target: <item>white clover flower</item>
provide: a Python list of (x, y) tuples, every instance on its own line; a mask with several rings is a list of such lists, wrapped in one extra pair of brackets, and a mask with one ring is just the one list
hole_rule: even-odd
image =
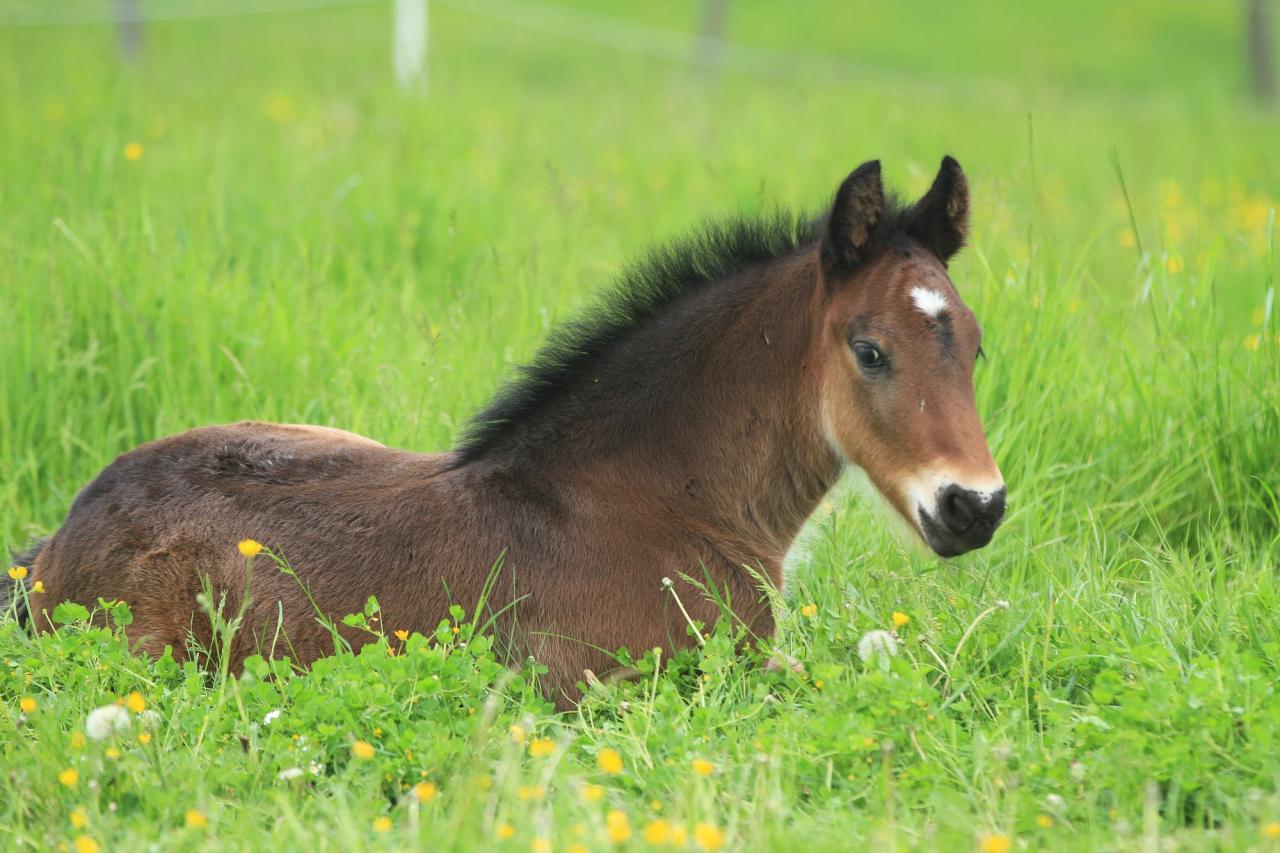
[(1055, 793), (1051, 793), (1046, 796), (1046, 803), (1051, 809), (1060, 811), (1065, 808), (1066, 802), (1063, 797)]
[(857, 643), (857, 651), (860, 658), (865, 662), (870, 662), (874, 657), (880, 661), (882, 667), (887, 668), (889, 659), (898, 653), (898, 640), (891, 632), (884, 630), (872, 630), (864, 634)]
[(323, 774), (325, 768), (323, 764), (312, 760), (309, 765), (309, 770), (312, 775), (319, 776)]
[(296, 779), (304, 775), (303, 769), (299, 767), (291, 767), (280, 771), (278, 774), (278, 779), (285, 781)]
[(263, 717), (263, 724), (268, 725), (270, 724), (281, 715), (282, 711), (278, 708), (270, 711)]
[(88, 715), (86, 722), (86, 732), (91, 739), (98, 740), (105, 740), (119, 733), (127, 732), (132, 723), (129, 713), (123, 706), (111, 704), (97, 708)]

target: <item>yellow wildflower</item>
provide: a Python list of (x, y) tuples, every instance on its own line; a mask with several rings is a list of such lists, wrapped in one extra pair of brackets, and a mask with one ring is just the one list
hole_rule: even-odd
[(188, 809), (185, 814), (184, 822), (187, 827), (192, 828), (203, 828), (208, 826), (208, 819), (203, 813), (195, 809)]
[(1042, 829), (1050, 829), (1053, 825), (1053, 818), (1045, 814), (1036, 815), (1035, 822), (1038, 827)]
[(28, 573), (28, 569), (23, 566), (13, 566), (8, 569), (8, 576), (15, 581), (20, 581), (27, 577)]
[(541, 786), (532, 786), (522, 785), (518, 787), (518, 796), (519, 800), (541, 799), (545, 793), (545, 789)]
[(379, 816), (373, 820), (372, 827), (375, 832), (382, 833), (390, 832), (393, 826), (392, 821), (388, 816)]
[(524, 743), (528, 734), (526, 729), (518, 724), (514, 724), (509, 727), (509, 733), (512, 740), (517, 743)]
[(531, 844), (532, 853), (551, 853), (552, 847), (551, 843), (548, 839), (539, 837), (533, 840)]
[(100, 849), (99, 845), (93, 838), (86, 836), (78, 836), (74, 842), (74, 848), (77, 853), (99, 853)]
[(684, 847), (687, 842), (688, 834), (686, 827), (682, 824), (674, 824), (671, 828), (670, 842), (672, 846), (679, 848)]
[(406, 642), (409, 636), (409, 631), (401, 629), (403, 630), (396, 630), (394, 633), (397, 638), (402, 642)]
[(83, 732), (76, 731), (71, 734), (70, 739), (70, 746), (74, 749), (82, 749), (85, 743), (85, 738)]
[(356, 759), (363, 760), (369, 760), (373, 758), (375, 754), (375, 748), (369, 743), (362, 740), (357, 740), (352, 745), (351, 750), (352, 754)]
[(623, 763), (622, 758), (619, 752), (611, 748), (604, 748), (599, 753), (597, 759), (597, 763), (600, 769), (606, 773), (611, 774), (617, 774), (623, 771)]
[(30, 696), (25, 696), (20, 699), (19, 706), (21, 711), (25, 714), (30, 714), (35, 712), (38, 706), (38, 704), (35, 698)]
[(237, 547), (242, 556), (246, 558), (253, 558), (263, 550), (262, 544), (255, 540), (251, 539), (245, 539), (238, 543)]
[(136, 714), (141, 714), (146, 708), (146, 703), (144, 698), (140, 692), (136, 691), (132, 691), (125, 700), (125, 705), (128, 709)]
[(58, 780), (63, 786), (72, 787), (78, 783), (78, 771), (72, 767), (62, 771), (58, 775)]
[(699, 775), (704, 776), (708, 776), (715, 772), (715, 765), (711, 762), (702, 758), (698, 758), (693, 760), (691, 765), (694, 772)]
[(1256, 351), (1260, 348), (1261, 342), (1261, 336), (1258, 334), (1250, 334), (1243, 339), (1242, 345), (1246, 350), (1251, 352)]
[(143, 732), (138, 735), (138, 743), (145, 746), (145, 745), (149, 744), (152, 738), (151, 734), (148, 732)]
[(1128, 228), (1121, 231), (1119, 239), (1121, 246), (1125, 248), (1131, 248), (1136, 246), (1136, 238), (1134, 232)]
[(121, 752), (115, 747), (108, 747), (104, 752), (107, 758), (114, 760), (121, 758)]
[(144, 150), (142, 145), (135, 141), (126, 144), (123, 150), (123, 154), (126, 160), (131, 161), (138, 161), (143, 155)]
[(632, 833), (628, 816), (621, 810), (613, 809), (606, 816), (606, 835), (613, 843), (622, 843), (629, 839)]
[(908, 624), (910, 620), (910, 617), (904, 613), (899, 611), (894, 611), (891, 616), (894, 627), (902, 627)]
[(818, 606), (814, 603), (810, 603), (802, 607), (800, 611), (802, 615), (808, 618), (811, 618), (817, 615), (818, 611)]
[(1009, 836), (998, 833), (983, 836), (980, 842), (980, 850), (984, 853), (1006, 853), (1011, 849), (1012, 843)]
[(1280, 821), (1271, 821), (1264, 825), (1261, 831), (1263, 836), (1268, 839), (1273, 840), (1280, 839)]
[(504, 823), (497, 826), (495, 831), (497, 836), (500, 840), (507, 840), (513, 837), (515, 833), (515, 829), (509, 824)]
[(603, 787), (595, 784), (585, 784), (579, 789), (580, 797), (585, 801), (590, 802), (594, 802), (603, 798), (605, 791)]
[(695, 843), (701, 848), (707, 850), (716, 850), (723, 846), (725, 841), (725, 836), (722, 830), (712, 824), (703, 822), (696, 825), (693, 832)]
[(70, 822), (73, 828), (78, 829), (84, 828), (88, 822), (88, 817), (86, 812), (81, 808), (76, 808), (69, 815)]
[(544, 757), (553, 754), (555, 750), (555, 742), (548, 738), (539, 738), (532, 741), (529, 746), (529, 754), (535, 757)]
[(414, 794), (420, 802), (427, 802), (434, 798), (438, 793), (438, 789), (437, 785), (431, 782), (419, 782), (413, 789)]
[(578, 842), (571, 845), (567, 848), (567, 853), (588, 853), (588, 848), (582, 843)]
[(43, 582), (40, 580), (36, 580), (30, 589), (32, 593), (40, 594), (45, 592), (45, 588)]
[(1166, 268), (1170, 274), (1178, 274), (1183, 270), (1184, 266), (1182, 259), (1176, 255), (1170, 255), (1166, 262)]
[(654, 845), (661, 845), (667, 843), (671, 835), (671, 827), (668, 821), (662, 819), (658, 819), (648, 822), (642, 832), (642, 836), (647, 843)]

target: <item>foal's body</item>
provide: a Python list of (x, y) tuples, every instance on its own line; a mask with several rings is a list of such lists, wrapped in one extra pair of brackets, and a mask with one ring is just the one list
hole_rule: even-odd
[[(972, 403), (972, 364), (978, 350), (978, 328), (947, 278), (943, 263), (959, 246), (967, 216), (967, 193), (958, 165), (947, 159), (931, 192), (912, 209), (893, 209), (883, 200), (877, 163), (865, 164), (844, 182), (831, 212), (811, 235), (771, 222), (710, 233), (683, 255), (660, 255), (647, 269), (652, 291), (614, 305), (615, 317), (558, 336), (525, 378), (498, 397), (455, 451), (430, 456), (398, 450), (334, 429), (249, 423), (199, 429), (146, 445), (115, 460), (77, 499), (65, 524), (37, 555), (32, 574), (46, 589), (29, 597), (38, 628), (51, 628), (48, 612), (61, 600), (125, 599), (135, 613), (129, 636), (153, 655), (170, 646), (181, 657), (190, 634), (207, 643), (209, 623), (195, 614), (203, 576), (231, 602), (239, 602), (247, 576), (235, 542), (252, 537), (286, 556), (327, 616), (358, 612), (370, 594), (380, 599), (383, 629), (428, 631), (457, 603), (472, 612), (494, 570), (498, 573), (486, 604), (516, 661), (529, 654), (548, 667), (547, 688), (563, 705), (586, 669), (607, 673), (616, 649), (672, 648), (690, 642), (679, 601), (693, 619), (711, 624), (720, 609), (682, 577), (711, 580), (754, 636), (769, 638), (774, 624), (764, 585), (782, 587), (782, 561), (802, 526), (849, 460), (863, 467), (884, 495), (938, 552), (947, 556), (987, 544), (1004, 510), (1003, 490)], [(332, 641), (299, 584), (258, 556), (251, 574), (251, 605), (232, 653), (233, 664), (256, 652), (287, 654), (304, 663), (332, 651)]]

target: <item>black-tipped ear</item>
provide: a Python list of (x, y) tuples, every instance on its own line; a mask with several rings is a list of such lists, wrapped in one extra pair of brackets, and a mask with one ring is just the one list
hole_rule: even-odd
[(950, 156), (945, 156), (931, 188), (915, 205), (909, 217), (908, 233), (931, 250), (945, 263), (963, 246), (967, 234), (969, 215), (969, 196), (966, 178), (958, 162)]
[(884, 197), (879, 160), (871, 160), (860, 165), (843, 181), (838, 190), (829, 216), (821, 250), (824, 269), (829, 273), (847, 272), (866, 260), (865, 253), (871, 244), (876, 227), (883, 213)]

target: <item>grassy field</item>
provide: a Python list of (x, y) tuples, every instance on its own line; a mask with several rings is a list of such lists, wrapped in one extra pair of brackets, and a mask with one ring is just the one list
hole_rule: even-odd
[[(730, 55), (731, 71), (708, 76), (657, 47), (696, 27), (697, 14), (673, 0), (600, 19), (599, 4), (433, 3), (432, 82), (426, 99), (398, 93), (390, 79), (385, 5), (150, 24), (139, 62), (120, 64), (107, 25), (13, 27), (42, 4), (10, 2), (0, 19), (0, 542), (16, 549), (58, 527), (75, 492), (122, 450), (192, 426), (249, 418), (334, 425), (415, 450), (443, 449), (505, 376), (634, 254), (715, 214), (821, 205), (851, 166), (878, 155), (892, 184), (918, 194), (945, 152), (959, 157), (974, 187), (974, 232), (952, 275), (987, 332), (976, 390), (993, 449), (1010, 486), (1010, 516), (991, 548), (944, 564), (901, 545), (854, 489), (837, 492), (802, 540), (780, 610), (779, 646), (806, 664), (808, 676), (762, 672), (723, 632), (658, 674), (594, 692), (575, 714), (557, 715), (536, 695), (536, 673), (509, 674), (458, 613), (433, 637), (396, 638), (301, 672), (263, 661), (237, 679), (128, 655), (118, 633), (74, 628), (32, 639), (7, 616), (0, 627), (0, 839), (23, 849), (571, 849), (665, 845), (693, 849), (1280, 849), (1280, 329), (1274, 304), (1280, 119), (1243, 99), (1237, 4), (1202, 2), (901, 4), (734, 4), (731, 39), (803, 58), (785, 71)], [(886, 670), (858, 657), (858, 639), (873, 629), (897, 630), (903, 651)], [(83, 736), (90, 711), (123, 699), (130, 727), (103, 741)]]

